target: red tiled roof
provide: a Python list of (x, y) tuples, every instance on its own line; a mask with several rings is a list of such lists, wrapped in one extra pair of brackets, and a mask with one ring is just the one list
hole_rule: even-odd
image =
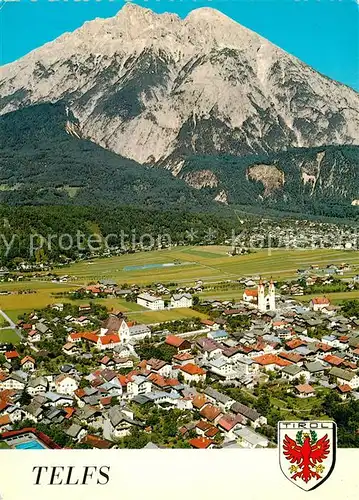
[(347, 393), (352, 391), (352, 388), (347, 384), (339, 386), (338, 385), (338, 390), (342, 393)]
[(119, 335), (113, 334), (109, 334), (107, 335), (101, 336), (99, 339), (101, 344), (106, 345), (114, 343), (118, 343), (120, 342), (120, 338)]
[(96, 343), (98, 342), (98, 337), (95, 333), (91, 332), (85, 332), (87, 333), (83, 333), (82, 336), (83, 339), (91, 342)]
[(0, 416), (0, 426), (7, 425), (11, 424), (11, 420), (9, 415), (7, 413), (6, 415)]
[(201, 409), (207, 402), (207, 399), (205, 395), (203, 394), (199, 394), (193, 398), (192, 403), (193, 407), (197, 409)]
[(215, 322), (207, 319), (203, 319), (202, 321), (201, 319), (201, 324), (203, 324), (207, 326), (212, 326), (216, 323)]
[(184, 341), (184, 339), (174, 335), (170, 335), (166, 337), (165, 343), (174, 347), (180, 347), (181, 345)]
[(187, 361), (191, 359), (194, 359), (194, 356), (191, 354), (186, 352), (182, 352), (173, 356), (173, 359), (177, 361)]
[(210, 423), (203, 420), (201, 420), (197, 422), (196, 427), (197, 428), (200, 430), (205, 431), (212, 427)]
[(322, 305), (326, 304), (330, 304), (330, 302), (328, 298), (326, 297), (316, 297), (312, 298), (312, 303), (315, 304)]
[(248, 296), (255, 297), (259, 296), (258, 295), (258, 290), (256, 289), (245, 289), (244, 294)]
[(330, 345), (320, 342), (316, 344), (316, 347), (320, 350), (324, 352), (327, 352), (333, 349), (332, 348)]
[(30, 362), (34, 364), (35, 364), (35, 360), (30, 356), (26, 356), (20, 361), (21, 365), (22, 365), (29, 361)]
[(212, 425), (205, 433), (205, 436), (209, 438), (212, 438), (216, 436), (220, 431), (217, 427)]
[(252, 358), (254, 362), (255, 362), (263, 366), (275, 364), (281, 367), (287, 366), (292, 364), (292, 363), (284, 359), (283, 359), (276, 355), (272, 354), (266, 354), (264, 355)]
[(222, 413), (220, 409), (217, 407), (211, 404), (206, 404), (200, 411), (200, 415), (207, 419), (208, 420), (212, 421), (216, 418)]
[(219, 420), (218, 425), (219, 426), (223, 428), (224, 430), (229, 431), (236, 425), (239, 424), (243, 424), (245, 423), (245, 419), (242, 415), (226, 414)]
[(324, 361), (325, 361), (330, 364), (336, 366), (338, 366), (343, 363), (343, 359), (337, 356), (331, 354), (324, 357)]
[(180, 369), (188, 374), (193, 375), (202, 375), (206, 374), (206, 370), (205, 370), (193, 363), (188, 363), (185, 365), (180, 367)]
[(284, 345), (290, 349), (295, 349), (301, 346), (305, 346), (308, 343), (300, 339), (294, 339), (289, 341)]
[(83, 438), (81, 442), (85, 444), (87, 444), (94, 448), (101, 449), (109, 449), (114, 444), (109, 441), (100, 438), (94, 435), (88, 435)]
[(65, 407), (63, 408), (66, 413), (65, 419), (70, 419), (73, 415), (75, 413), (76, 409), (72, 407)]
[(300, 362), (303, 358), (303, 356), (299, 354), (292, 352), (287, 352), (283, 351), (285, 352), (279, 352), (278, 355), (280, 357), (287, 360), (293, 362), (291, 363), (296, 363)]
[(190, 440), (189, 439), (189, 444), (194, 448), (201, 449), (205, 449), (209, 447), (210, 445), (214, 443), (214, 441), (205, 437), (197, 437)]
[(314, 388), (311, 385), (307, 384), (301, 384), (296, 386), (295, 385), (296, 390), (301, 393), (309, 394), (315, 392)]
[(9, 351), (5, 353), (5, 358), (8, 359), (14, 359), (20, 357), (17, 351)]

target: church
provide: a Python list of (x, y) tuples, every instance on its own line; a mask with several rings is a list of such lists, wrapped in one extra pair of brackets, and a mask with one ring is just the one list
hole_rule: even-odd
[(268, 291), (266, 294), (266, 290), (262, 280), (260, 280), (257, 289), (246, 289), (243, 294), (243, 300), (250, 303), (255, 304), (260, 312), (272, 311), (276, 311), (275, 298), (275, 286), (272, 279), (268, 286)]

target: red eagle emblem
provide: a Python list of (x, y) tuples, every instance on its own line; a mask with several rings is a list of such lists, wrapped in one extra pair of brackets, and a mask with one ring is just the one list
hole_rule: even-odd
[(287, 460), (293, 464), (290, 468), (290, 473), (294, 473), (290, 478), (294, 480), (300, 477), (306, 484), (313, 478), (318, 480), (323, 478), (321, 475), (325, 468), (322, 463), (328, 456), (330, 452), (330, 442), (327, 433), (318, 441), (316, 432), (311, 429), (310, 434), (299, 430), (296, 435), (296, 440), (292, 439), (286, 434), (283, 441), (283, 453)]

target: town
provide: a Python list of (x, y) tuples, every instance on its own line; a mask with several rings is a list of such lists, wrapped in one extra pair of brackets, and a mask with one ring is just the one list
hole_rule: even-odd
[[(266, 279), (256, 276), (239, 280), (244, 289), (230, 289), (234, 299), (211, 299), (202, 294), (206, 285), (199, 279), (190, 286), (177, 286), (161, 283), (148, 287), (133, 285), (118, 287), (115, 280), (101, 280), (65, 294), (80, 299), (81, 303), (60, 300), (43, 308), (21, 314), (13, 327), (20, 342), (3, 342), (0, 347), (0, 448), (32, 449), (59, 448), (187, 448), (203, 449), (236, 447), (245, 448), (276, 447), (276, 425), (279, 420), (322, 418), (342, 419), (339, 429), (339, 445), (359, 447), (358, 418), (349, 416), (359, 402), (359, 304), (357, 300), (346, 300), (339, 305), (332, 303), (324, 290), (357, 290), (359, 278), (355, 275), (345, 282), (340, 278), (350, 269), (350, 264), (298, 268), (296, 280)], [(153, 311), (187, 310), (188, 314), (182, 319), (143, 324), (119, 309), (109, 308), (95, 298), (122, 296), (146, 309)], [(304, 295), (309, 286), (318, 294), (307, 300)]]

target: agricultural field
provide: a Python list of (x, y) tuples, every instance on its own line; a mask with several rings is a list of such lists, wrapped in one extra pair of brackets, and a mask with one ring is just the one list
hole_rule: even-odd
[[(206, 246), (201, 247), (176, 247), (169, 249), (138, 253), (121, 256), (82, 262), (62, 269), (61, 273), (76, 277), (77, 283), (87, 283), (101, 279), (110, 278), (116, 280), (119, 284), (128, 283), (148, 284), (154, 282), (164, 282), (191, 283), (198, 279), (209, 282), (255, 275), (270, 276), (277, 279), (295, 277), (297, 269), (316, 264), (320, 265), (348, 263), (359, 269), (359, 252), (335, 250), (274, 250), (262, 250), (248, 255), (238, 256), (228, 256), (229, 247), (223, 246)], [(133, 270), (133, 266), (140, 267), (156, 263), (157, 267)]]
[(0, 329), (0, 343), (11, 343), (16, 344), (20, 342), (20, 338), (14, 330), (10, 328), (6, 329)]
[[(355, 290), (346, 292), (341, 292), (325, 293), (325, 297), (329, 298), (332, 303), (337, 304), (345, 300), (359, 299), (359, 290)], [(318, 295), (318, 293), (314, 294), (308, 295), (305, 295), (297, 298), (300, 300), (303, 301), (308, 302), (314, 297)]]
[(128, 313), (127, 315), (129, 319), (138, 323), (149, 324), (154, 324), (164, 322), (196, 317), (201, 319), (205, 319), (208, 317), (206, 315), (191, 309), (183, 309), (179, 308), (177, 309), (173, 309), (166, 311), (158, 311), (144, 310), (141, 312), (136, 312)]
[[(102, 279), (113, 279), (119, 284), (132, 284), (147, 285), (158, 282), (167, 283), (173, 282), (185, 285), (193, 285), (196, 280), (201, 280), (208, 285), (213, 283), (214, 289), (207, 289), (201, 294), (201, 298), (229, 300), (242, 298), (243, 286), (231, 284), (228, 289), (215, 288), (217, 282), (261, 275), (266, 278), (283, 279), (296, 277), (297, 269), (306, 268), (316, 264), (322, 267), (332, 264), (340, 264), (344, 262), (351, 264), (353, 270), (344, 277), (359, 273), (359, 252), (334, 250), (260, 250), (249, 255), (237, 256), (228, 256), (229, 246), (198, 246), (196, 247), (176, 247), (169, 249), (138, 253), (116, 257), (97, 259), (82, 262), (55, 270), (58, 274), (71, 276), (68, 282), (59, 284), (43, 280), (38, 280), (4, 283), (0, 283), (0, 293), (5, 291), (12, 292), (7, 295), (0, 295), (0, 306), (15, 322), (21, 313), (42, 308), (52, 303), (71, 301), (66, 297), (59, 297), (55, 294), (70, 291)], [(182, 318), (195, 315), (192, 310), (153, 311), (147, 310), (136, 304), (122, 299), (93, 299), (97, 302), (102, 303), (109, 309), (119, 309), (138, 322), (150, 323)], [(328, 297), (335, 303), (344, 299), (359, 298), (359, 291), (352, 292), (328, 293)], [(307, 301), (312, 297), (308, 295), (297, 299)], [(78, 304), (84, 303), (84, 300), (78, 300)], [(26, 290), (30, 293), (17, 293)]]

